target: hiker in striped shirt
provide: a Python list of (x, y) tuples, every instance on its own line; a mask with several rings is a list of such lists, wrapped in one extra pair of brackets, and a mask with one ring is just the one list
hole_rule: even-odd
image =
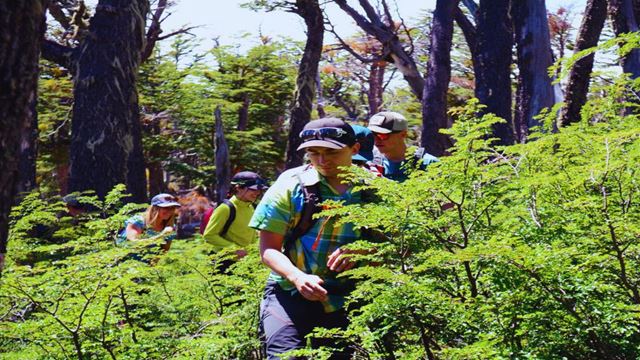
[[(354, 286), (348, 279), (336, 277), (340, 273), (354, 266), (343, 246), (360, 238), (360, 232), (350, 223), (338, 223), (336, 218), (322, 217), (316, 220), (303, 219), (306, 199), (305, 192), (319, 195), (322, 201), (330, 199), (350, 204), (361, 202), (360, 193), (352, 191), (353, 185), (340, 177), (346, 167), (351, 166), (351, 157), (359, 152), (353, 128), (338, 118), (324, 118), (307, 123), (300, 135), (303, 141), (298, 149), (306, 151), (311, 164), (285, 171), (265, 194), (255, 211), (249, 226), (260, 231), (260, 248), (262, 260), (272, 271), (267, 282), (261, 308), (261, 322), (268, 359), (280, 359), (279, 354), (290, 350), (302, 348), (306, 345), (306, 337), (315, 327), (334, 328), (344, 328), (349, 324), (344, 307), (345, 297)], [(335, 346), (335, 340), (312, 339), (312, 346)], [(348, 348), (334, 352), (334, 358), (348, 358), (351, 352)], [(300, 224), (307, 224), (304, 230), (300, 230)]]

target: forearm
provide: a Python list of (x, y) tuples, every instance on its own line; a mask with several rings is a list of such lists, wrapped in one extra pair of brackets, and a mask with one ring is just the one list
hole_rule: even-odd
[(262, 251), (262, 259), (263, 263), (275, 272), (282, 276), (292, 283), (301, 275), (305, 274), (304, 272), (296, 267), (285, 254), (278, 250), (269, 248)]

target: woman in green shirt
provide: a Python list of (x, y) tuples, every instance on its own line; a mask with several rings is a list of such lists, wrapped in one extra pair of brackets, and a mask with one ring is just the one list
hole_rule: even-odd
[(215, 209), (203, 233), (203, 236), (206, 242), (212, 245), (215, 251), (219, 251), (223, 249), (234, 249), (238, 259), (247, 255), (246, 248), (256, 241), (256, 231), (248, 226), (250, 220), (254, 211), (254, 203), (260, 195), (263, 190), (267, 188), (266, 182), (256, 173), (248, 171), (244, 171), (236, 174), (232, 177), (231, 183), (234, 187), (232, 190), (235, 194), (228, 200), (235, 209), (235, 216), (225, 232), (225, 226), (232, 212), (230, 206), (225, 203), (219, 204)]

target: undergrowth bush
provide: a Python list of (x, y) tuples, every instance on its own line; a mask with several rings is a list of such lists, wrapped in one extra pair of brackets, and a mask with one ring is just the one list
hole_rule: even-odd
[[(102, 202), (86, 195), (82, 201), (93, 203), (96, 210), (75, 219), (64, 215), (61, 201), (45, 199), (37, 193), (27, 196), (20, 206), (15, 207), (12, 216), (12, 233), (9, 263), (1, 278), (0, 305), (0, 352), (3, 358), (13, 359), (58, 358), (98, 359), (201, 358), (259, 358), (257, 309), (266, 275), (254, 248), (248, 256), (237, 263), (226, 274), (216, 270), (216, 265), (229, 258), (229, 254), (208, 255), (209, 251), (200, 239), (174, 240), (171, 250), (164, 254), (141, 247), (115, 247), (115, 237), (127, 217), (147, 206), (130, 204), (121, 206), (122, 188), (118, 187)], [(134, 253), (145, 253), (146, 262), (130, 259)]]
[[(583, 110), (583, 120), (556, 133), (550, 131), (555, 112), (547, 112), (543, 127), (527, 143), (501, 148), (490, 138), (492, 125), (501, 120), (488, 114), (479, 119), (477, 102), (453, 111), (455, 122), (449, 132), (456, 141), (450, 155), (429, 166), (426, 172), (415, 171), (402, 185), (379, 177), (367, 183), (381, 198), (376, 203), (331, 207), (326, 213), (383, 232), (389, 240), (381, 243), (357, 242), (353, 248), (375, 249), (358, 257), (374, 265), (357, 267), (344, 274), (360, 280), (349, 300), (351, 324), (346, 330), (318, 331), (318, 335), (347, 339), (356, 349), (357, 359), (631, 359), (640, 357), (640, 212), (639, 205), (640, 127), (635, 104), (618, 100), (626, 93), (637, 90), (636, 85), (623, 79), (599, 90), (605, 96), (592, 99)], [(142, 206), (120, 204), (122, 189), (118, 188), (103, 202), (90, 198), (96, 210), (76, 220), (61, 215), (62, 202), (33, 193), (13, 211), (8, 265), (0, 281), (0, 351), (4, 358), (103, 358), (122, 359), (167, 358), (261, 359), (258, 335), (258, 306), (267, 273), (254, 248), (226, 274), (213, 268), (230, 254), (209, 255), (201, 239), (176, 240), (168, 254), (148, 254), (155, 266), (126, 257), (142, 248), (116, 248), (114, 239), (125, 218)], [(328, 350), (301, 350), (315, 359), (327, 358)], [(367, 177), (359, 171), (353, 177)]]

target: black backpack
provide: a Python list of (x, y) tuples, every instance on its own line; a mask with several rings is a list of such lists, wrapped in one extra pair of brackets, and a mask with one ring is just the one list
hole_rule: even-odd
[[(321, 205), (322, 201), (320, 190), (320, 183), (318, 182), (312, 185), (304, 185), (300, 176), (296, 175), (304, 195), (303, 206), (299, 220), (296, 224), (285, 236), (285, 249), (292, 245), (294, 240), (304, 235), (314, 226), (318, 219), (314, 219), (312, 215), (319, 213), (322, 209)], [(362, 237), (369, 240), (380, 239), (380, 235), (385, 236), (374, 230), (366, 228), (361, 228)], [(376, 201), (377, 195), (370, 190), (366, 189), (361, 191), (361, 199), (363, 203), (371, 203)]]
[(219, 206), (223, 205), (223, 204), (228, 206), (230, 210), (229, 216), (224, 225), (222, 230), (219, 235), (224, 236), (228, 232), (229, 228), (235, 219), (236, 215), (236, 208), (234, 204), (230, 201), (228, 199), (224, 199), (222, 203), (218, 204), (218, 206), (207, 209), (203, 215), (202, 221), (201, 221), (199, 230), (201, 234), (204, 234), (205, 229), (209, 222), (214, 210)]

